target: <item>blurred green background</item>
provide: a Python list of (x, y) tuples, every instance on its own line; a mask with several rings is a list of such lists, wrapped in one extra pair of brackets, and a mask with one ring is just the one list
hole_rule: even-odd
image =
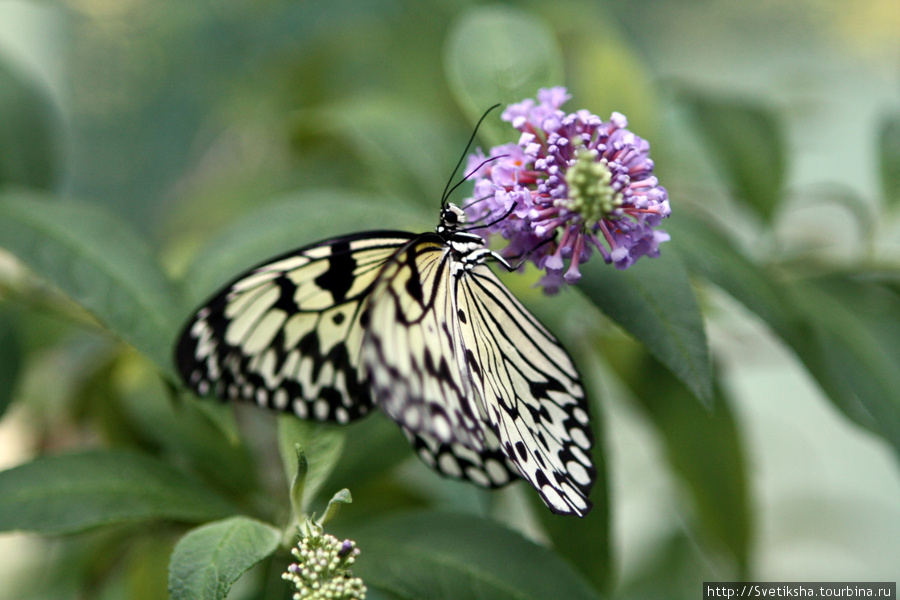
[[(182, 318), (222, 281), (272, 252), (315, 240), (278, 225), (286, 213), (299, 222), (306, 207), (364, 206), (347, 217), (330, 215), (324, 234), (393, 227), (420, 230), (434, 226), (441, 191), (479, 113), (490, 104), (533, 97), (538, 85), (566, 85), (574, 97), (565, 108), (625, 113), (631, 130), (650, 141), (660, 180), (671, 192), (673, 238), (689, 268), (705, 259), (677, 218), (680, 210), (710, 217), (748, 261), (793, 281), (813, 277), (828, 299), (802, 305), (812, 312), (839, 304), (885, 336), (893, 354), (879, 354), (884, 383), (900, 378), (898, 291), (900, 264), (900, 12), (893, 0), (700, 1), (591, 2), (574, 0), (488, 4), (458, 0), (224, 0), (212, 3), (171, 0), (0, 1), (0, 191), (25, 187), (94, 204), (117, 215), (145, 238), (170, 275), (187, 278)], [(835, 400), (841, 382), (824, 383), (781, 330), (712, 276), (718, 288), (696, 278), (721, 395), (729, 416), (715, 429), (741, 463), (738, 475), (725, 469), (721, 496), (738, 497), (740, 523), (722, 523), (710, 542), (706, 502), (717, 502), (717, 481), (691, 479), (691, 425), (682, 425), (666, 400), (628, 384), (631, 343), (607, 322), (600, 326), (605, 344), (589, 377), (605, 433), (610, 510), (612, 593), (624, 598), (699, 598), (701, 580), (745, 576), (764, 581), (900, 581), (900, 487), (895, 430), (885, 424), (881, 437), (855, 423), (879, 418)], [(0, 313), (3, 323), (26, 320), (27, 332), (0, 324), (0, 369), (23, 374), (13, 390), (0, 393), (12, 403), (0, 424), (0, 468), (15, 466), (40, 453), (116, 437), (84, 423), (88, 395), (96, 397), (157, 386), (148, 365), (85, 325), (87, 317), (23, 275), (13, 258), (0, 252)], [(2, 534), (0, 581), (27, 573), (49, 552), (44, 541), (32, 535)], [(118, 597), (164, 567), (170, 546), (145, 538), (149, 555), (162, 557), (119, 587), (108, 584), (102, 597)], [(575, 339), (579, 321), (553, 323), (563, 339)], [(488, 124), (480, 144), (502, 141), (502, 128)], [(880, 284), (874, 300), (845, 283)], [(543, 318), (555, 301), (530, 299)], [(885, 410), (900, 416), (900, 405), (892, 395)], [(841, 363), (844, 347), (835, 341), (831, 358)], [(741, 538), (730, 545), (722, 534), (731, 529)], [(852, 398), (856, 380), (843, 381)]]

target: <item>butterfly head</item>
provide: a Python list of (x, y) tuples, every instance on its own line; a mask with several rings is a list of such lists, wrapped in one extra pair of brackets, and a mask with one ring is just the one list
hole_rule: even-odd
[(441, 209), (440, 218), (440, 222), (436, 229), (437, 233), (441, 234), (448, 233), (452, 233), (458, 231), (462, 225), (466, 223), (466, 214), (460, 207), (452, 203), (448, 203)]

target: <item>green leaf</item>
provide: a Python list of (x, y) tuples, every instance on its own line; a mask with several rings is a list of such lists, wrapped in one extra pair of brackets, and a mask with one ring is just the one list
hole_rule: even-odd
[(0, 302), (0, 420), (12, 401), (22, 367), (22, 348), (16, 320), (11, 310)]
[[(408, 442), (393, 422), (385, 418), (374, 417), (354, 422), (342, 429), (346, 432), (344, 449), (332, 472), (320, 488), (326, 491), (339, 489), (351, 483), (355, 494), (367, 501), (356, 506), (353, 511), (354, 516), (374, 506), (386, 510), (394, 508), (398, 501), (397, 495), (401, 496), (405, 493), (400, 487), (386, 482), (389, 474), (402, 462), (415, 459)], [(366, 491), (378, 490), (367, 497)]]
[(887, 206), (896, 207), (900, 204), (900, 114), (894, 114), (884, 118), (881, 124), (878, 153), (879, 153), (880, 171), (883, 197)]
[[(898, 348), (885, 331), (899, 332), (896, 322), (900, 301), (887, 299), (884, 293), (875, 294), (850, 278), (843, 278), (826, 292), (814, 285), (784, 282), (784, 274), (752, 264), (711, 222), (685, 212), (669, 229), (690, 267), (720, 287), (766, 322), (793, 350), (835, 405), (854, 421), (885, 437), (900, 451), (900, 373), (897, 367)], [(866, 322), (861, 310), (879, 310), (881, 315), (876, 321)]]
[[(476, 122), (487, 109), (498, 102), (504, 105), (534, 97), (539, 88), (562, 85), (564, 74), (562, 52), (552, 32), (544, 23), (528, 13), (516, 7), (496, 4), (471, 8), (451, 25), (444, 51), (444, 62), (450, 87), (458, 103), (472, 122)], [(495, 117), (485, 121), (479, 134), (491, 145), (501, 144), (512, 140), (515, 130)]]
[(728, 401), (717, 385), (714, 389), (714, 400), (711, 410), (705, 410), (698, 406), (689, 390), (650, 356), (644, 353), (643, 360), (632, 356), (626, 365), (619, 364), (617, 369), (662, 435), (667, 450), (666, 455), (673, 468), (690, 487), (702, 530), (718, 547), (729, 551), (742, 573), (746, 574), (749, 564), (752, 523), (746, 467), (741, 437)]
[(433, 228), (437, 221), (437, 208), (430, 217), (421, 207), (394, 199), (335, 190), (318, 190), (289, 196), (269, 204), (245, 216), (210, 242), (192, 264), (185, 279), (188, 308), (194, 308), (218, 288), (256, 264), (282, 253), (326, 239), (363, 230), (394, 229), (421, 231)]
[(820, 281), (798, 282), (790, 287), (791, 296), (805, 326), (806, 335), (790, 342), (811, 373), (838, 407), (853, 420), (886, 438), (900, 453), (900, 355), (896, 335), (900, 333), (900, 296), (874, 283), (857, 280), (849, 276), (835, 276)]
[(428, 512), (393, 516), (342, 533), (355, 541), (362, 552), (354, 566), (354, 574), (363, 578), (367, 585), (401, 598), (440, 598), (445, 600), (479, 598), (527, 600), (532, 599), (564, 598), (568, 600), (595, 599), (600, 597), (580, 575), (554, 553), (490, 521), (469, 515)]
[(115, 334), (148, 356), (164, 371), (170, 371), (171, 352), (176, 325), (174, 291), (156, 263), (149, 248), (131, 228), (97, 206), (67, 202), (51, 202), (48, 197), (35, 193), (0, 193), (0, 244), (39, 275), (53, 284), (92, 314)]
[[(120, 403), (131, 443), (139, 442), (143, 447), (158, 448), (161, 455), (177, 457), (178, 464), (188, 466), (193, 473), (216, 489), (224, 490), (232, 498), (246, 499), (258, 492), (260, 471), (250, 452), (238, 435), (232, 407), (212, 400), (198, 400), (193, 397), (174, 398), (168, 382), (145, 371), (145, 384), (134, 388), (127, 393), (119, 393), (113, 401)], [(127, 373), (135, 374), (136, 365), (129, 365)]]
[(343, 429), (332, 425), (301, 420), (290, 414), (285, 414), (278, 417), (278, 434), (279, 446), (287, 480), (292, 481), (297, 471), (297, 454), (294, 447), (298, 444), (305, 454), (308, 464), (305, 480), (302, 507), (304, 514), (308, 511), (310, 503), (321, 489), (322, 485), (331, 473), (342, 454), (346, 433)]
[[(294, 444), (295, 456), (295, 473), (290, 482), (289, 491), (291, 509), (293, 517), (292, 523), (300, 523), (302, 516), (305, 512), (303, 507), (306, 479), (309, 468), (308, 460), (300, 444)], [(283, 444), (281, 444), (282, 460), (287, 471), (288, 461), (288, 456), (285, 455), (285, 449)]]
[(59, 155), (58, 141), (59, 117), (46, 91), (0, 61), (0, 188), (11, 185), (45, 189), (50, 189), (56, 184)]
[(666, 247), (659, 258), (644, 258), (626, 270), (620, 272), (597, 260), (582, 266), (583, 277), (580, 288), (606, 314), (645, 345), (649, 351), (686, 384), (699, 399), (707, 403), (711, 400), (711, 376), (707, 343), (702, 316), (686, 270), (674, 249)]
[[(405, 105), (392, 96), (371, 96), (367, 95), (347, 102), (302, 114), (298, 120), (305, 128), (329, 135), (340, 135), (368, 169), (368, 187), (375, 185), (391, 197), (399, 196), (421, 199), (423, 205), (432, 207), (434, 215), (428, 223), (432, 228), (436, 222), (440, 196), (444, 185), (458, 159), (464, 143), (452, 144), (456, 133), (446, 121), (446, 115), (424, 110), (417, 98), (415, 104)], [(360, 226), (366, 229), (381, 227), (378, 223), (370, 222)], [(408, 181), (416, 185), (397, 187)], [(422, 153), (422, 147), (429, 149)]]
[(563, 110), (587, 109), (606, 120), (615, 110), (627, 116), (630, 129), (652, 143), (655, 156), (659, 159), (658, 149), (665, 141), (656, 132), (656, 124), (663, 115), (660, 105), (665, 101), (657, 85), (658, 79), (646, 61), (648, 57), (616, 17), (614, 7), (598, 2), (575, 1), (534, 5), (554, 31), (565, 32), (559, 37), (566, 48), (578, 48), (577, 52), (568, 52), (565, 57), (566, 80), (574, 97)]
[(70, 533), (108, 524), (164, 519), (191, 522), (220, 518), (237, 512), (232, 505), (185, 474), (154, 458), (133, 452), (102, 450), (90, 450), (76, 453), (44, 457), (0, 473), (0, 531), (24, 530), (50, 534)]
[(321, 528), (334, 518), (338, 513), (342, 505), (352, 503), (352, 497), (348, 489), (344, 488), (333, 495), (333, 496), (329, 501), (324, 512), (321, 517), (317, 521), (317, 523)]
[(169, 569), (169, 592), (172, 600), (220, 600), (226, 597), (233, 583), (250, 568), (276, 551), (281, 539), (281, 532), (272, 526), (246, 517), (238, 516), (198, 527), (187, 533), (177, 544), (170, 560)]
[[(592, 427), (594, 434), (594, 446), (592, 458), (597, 471), (595, 483), (590, 495), (593, 505), (592, 511), (584, 518), (571, 518), (551, 513), (533, 490), (527, 490), (536, 512), (559, 555), (571, 564), (599, 590), (610, 591), (614, 583), (615, 562), (611, 542), (610, 494), (602, 411), (594, 409), (591, 414)], [(593, 407), (599, 407), (599, 403), (595, 402)], [(583, 367), (580, 372), (588, 372)]]
[(802, 335), (796, 317), (784, 290), (770, 273), (754, 264), (739, 252), (730, 239), (711, 221), (688, 210), (682, 210), (668, 222), (666, 227), (672, 238), (672, 244), (676, 247), (688, 267), (724, 290), (765, 321), (779, 335), (788, 339), (796, 339)]
[(738, 199), (744, 202), (766, 221), (770, 221), (782, 199), (785, 180), (786, 164), (784, 136), (779, 122), (773, 112), (759, 105), (743, 100), (720, 98), (683, 91), (681, 95), (698, 133), (708, 150), (708, 155), (717, 166), (721, 175)]

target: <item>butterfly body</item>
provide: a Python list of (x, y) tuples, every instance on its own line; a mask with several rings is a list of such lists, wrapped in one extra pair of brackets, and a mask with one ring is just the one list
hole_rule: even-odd
[(554, 513), (584, 515), (591, 509), (588, 494), (596, 472), (589, 457), (592, 441), (587, 405), (579, 375), (563, 347), (506, 288), (486, 264), (490, 260), (511, 267), (487, 248), (482, 237), (465, 229), (464, 212), (453, 204), (445, 205), (436, 231), (420, 234), (390, 231), (365, 232), (312, 244), (269, 261), (239, 276), (205, 304), (185, 327), (176, 349), (176, 361), (184, 382), (201, 395), (211, 394), (227, 400), (245, 400), (310, 419), (346, 423), (379, 408), (399, 425), (421, 459), (440, 473), (488, 487), (499, 487), (521, 476), (531, 483)]

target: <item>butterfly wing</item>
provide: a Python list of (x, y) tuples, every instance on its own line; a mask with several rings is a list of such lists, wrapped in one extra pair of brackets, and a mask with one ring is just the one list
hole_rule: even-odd
[(485, 423), (481, 408), (467, 371), (451, 283), (453, 266), (445, 241), (437, 234), (423, 234), (414, 240), (386, 265), (371, 295), (362, 352), (360, 380), (368, 383), (375, 403), (393, 420), (399, 424), (422, 460), (436, 470), (448, 476), (465, 479), (486, 487), (498, 487), (517, 477), (503, 454), (497, 437)]
[(549, 508), (555, 513), (584, 515), (592, 508), (588, 495), (597, 473), (590, 457), (592, 440), (587, 402), (577, 370), (565, 350), (550, 332), (515, 298), (486, 265), (481, 264), (459, 274), (454, 283), (458, 318), (466, 362), (473, 386), (483, 401), (488, 423), (499, 439), (504, 454), (514, 464), (520, 475), (533, 485)]
[(366, 232), (307, 246), (257, 266), (235, 279), (201, 308), (183, 330), (176, 348), (176, 363), (184, 381), (200, 395), (212, 394), (226, 400), (246, 400), (280, 410), (292, 411), (300, 417), (344, 423), (368, 413), (372, 405), (370, 394), (357, 378), (359, 357), (363, 334), (360, 322), (369, 294), (385, 263), (413, 237), (406, 232)]

